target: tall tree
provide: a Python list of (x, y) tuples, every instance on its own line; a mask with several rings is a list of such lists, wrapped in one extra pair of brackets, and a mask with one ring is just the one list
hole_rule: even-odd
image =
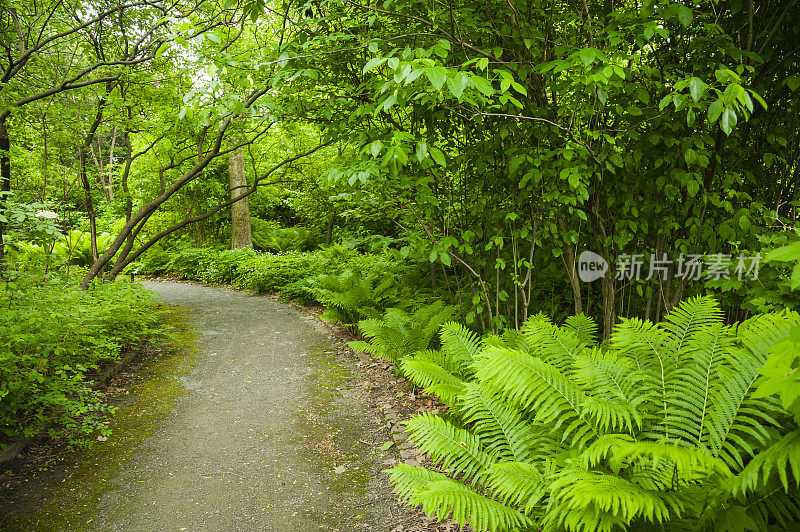
[(246, 178), (244, 154), (242, 149), (238, 149), (228, 156), (228, 170), (231, 199), (231, 224), (232, 228), (231, 249), (252, 248), (252, 238), (250, 216), (249, 199), (247, 195), (247, 182)]

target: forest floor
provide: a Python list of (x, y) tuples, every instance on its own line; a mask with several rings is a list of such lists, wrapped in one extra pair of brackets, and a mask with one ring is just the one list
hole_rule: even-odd
[(425, 460), (411, 449), (399, 423), (417, 411), (437, 409), (432, 399), (415, 396), (405, 380), (394, 377), (390, 365), (344, 348), (345, 335), (317, 318), (318, 312), (267, 296), (255, 296), (228, 289), (178, 282), (151, 281), (147, 283), (165, 303), (187, 310), (196, 348), (142, 363), (134, 379), (108, 391), (110, 401), (119, 407), (110, 422), (112, 433), (108, 440), (96, 442), (91, 450), (46, 455), (53, 450), (29, 449), (6, 474), (0, 468), (0, 530), (223, 530), (228, 531), (385, 530), (390, 532), (452, 530), (452, 523), (436, 523), (397, 501), (384, 470), (401, 460), (414, 464)]

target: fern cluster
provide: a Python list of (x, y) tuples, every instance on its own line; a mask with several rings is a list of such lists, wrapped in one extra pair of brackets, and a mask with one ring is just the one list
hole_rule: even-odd
[(363, 273), (360, 268), (353, 267), (341, 275), (323, 275), (318, 278), (316, 290), (317, 298), (324, 306), (326, 310), (323, 315), (326, 319), (351, 326), (366, 318), (380, 318), (383, 309), (387, 306), (386, 302), (392, 302), (396, 296), (395, 279), (391, 276), (387, 276), (379, 281), (372, 276)]
[(388, 308), (381, 318), (374, 317), (359, 321), (358, 326), (361, 335), (371, 341), (357, 341), (349, 342), (349, 346), (357, 351), (370, 353), (395, 363), (399, 362), (405, 355), (411, 354), (428, 347), (434, 338), (439, 327), (453, 317), (454, 309), (438, 301), (430, 305), (426, 305), (412, 312), (408, 312), (398, 308)]
[(403, 361), (403, 369), (412, 381), (439, 396), (450, 408), (448, 416), (421, 414), (407, 422), (411, 440), (446, 474), (401, 464), (391, 470), (391, 478), (402, 499), (440, 518), (449, 515), (460, 525), (468, 523), (476, 530), (785, 530), (800, 524), (800, 432), (796, 421), (777, 397), (758, 389), (766, 359), (800, 322), (797, 313), (758, 316), (736, 327), (725, 326), (718, 304), (710, 298), (696, 298), (685, 302), (658, 325), (636, 319), (623, 320), (606, 346), (595, 344), (595, 323), (583, 316), (572, 317), (559, 327), (540, 314), (529, 319), (521, 331), (479, 341), (475, 335), (452, 322), (441, 329), (442, 350), (422, 351)]

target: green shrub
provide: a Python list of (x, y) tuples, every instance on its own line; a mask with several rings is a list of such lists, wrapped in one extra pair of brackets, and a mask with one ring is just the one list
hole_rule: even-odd
[[(439, 395), (451, 407), (449, 415), (420, 414), (407, 423), (411, 440), (448, 474), (402, 464), (392, 469), (392, 480), (403, 499), (440, 518), (450, 514), (458, 524), (470, 523), (475, 530), (788, 530), (800, 525), (800, 432), (796, 421), (770, 390), (757, 390), (759, 371), (800, 322), (798, 313), (760, 315), (736, 327), (724, 325), (719, 305), (708, 297), (686, 301), (658, 325), (636, 319), (622, 320), (606, 347), (594, 342), (595, 323), (580, 315), (559, 328), (540, 314), (528, 320), (520, 335), (484, 340), (480, 346), (469, 332), (450, 331), (460, 342), (450, 340), (441, 351), (422, 351), (402, 365), (412, 381)], [(791, 356), (795, 365), (800, 348)]]
[(84, 292), (71, 285), (52, 280), (45, 286), (30, 285), (23, 287), (10, 283), (0, 285), (0, 322), (5, 324), (0, 331), (0, 439), (6, 440), (23, 435), (33, 435), (47, 428), (51, 435), (77, 441), (84, 435), (95, 430), (106, 431), (101, 415), (109, 409), (91, 388), (92, 380), (101, 367), (118, 360), (121, 350), (146, 338), (152, 334), (160, 319), (152, 294), (139, 285), (119, 281), (97, 284)]

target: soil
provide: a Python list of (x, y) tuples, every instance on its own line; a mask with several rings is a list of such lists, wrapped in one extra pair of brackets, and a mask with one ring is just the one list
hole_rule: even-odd
[(107, 398), (119, 408), (110, 421), (112, 436), (87, 450), (70, 451), (39, 441), (0, 471), (0, 529), (5, 530), (350, 530), (425, 531), (456, 530), (450, 521), (438, 523), (399, 502), (392, 491), (385, 470), (401, 460), (416, 466), (426, 461), (408, 442), (402, 423), (415, 413), (443, 408), (431, 397), (417, 395), (406, 380), (396, 375), (392, 365), (346, 348), (349, 331), (318, 319), (322, 309), (282, 302), (278, 297), (246, 294), (225, 288), (156, 280), (146, 282), (164, 302), (187, 310), (190, 330), (197, 331), (190, 350), (147, 353), (106, 385)]

